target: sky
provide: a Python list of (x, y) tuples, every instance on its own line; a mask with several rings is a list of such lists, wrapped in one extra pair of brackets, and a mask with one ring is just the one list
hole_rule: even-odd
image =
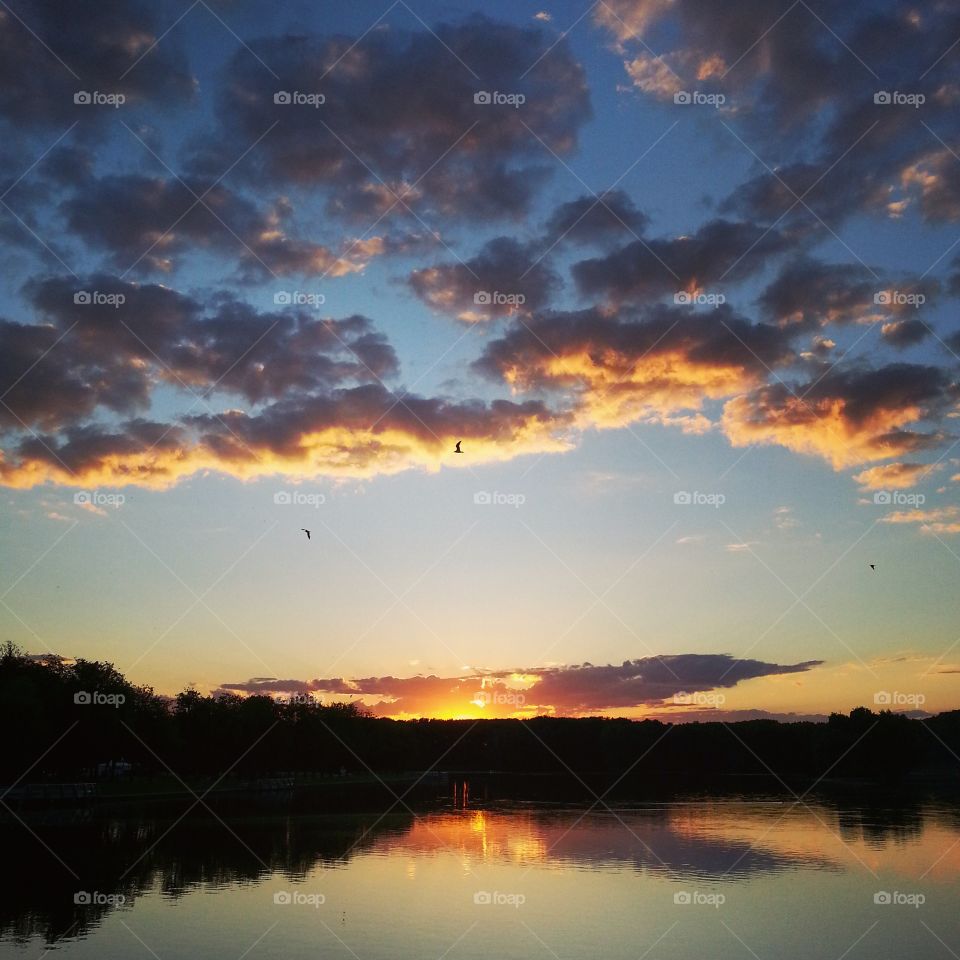
[(156, 3), (14, 0), (0, 6), (0, 635), (31, 653), (111, 661), (132, 680), (171, 695), (183, 689), (360, 702), (377, 715), (467, 717), (597, 714), (668, 719), (817, 718), (863, 705), (920, 714), (960, 708), (960, 432), (960, 235), (960, 4), (602, 0), (593, 4), (232, 2)]

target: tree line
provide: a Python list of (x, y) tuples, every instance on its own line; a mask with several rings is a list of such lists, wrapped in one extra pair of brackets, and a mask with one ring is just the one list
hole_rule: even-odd
[(467, 720), (396, 720), (374, 717), (354, 703), (283, 702), (266, 696), (206, 695), (189, 689), (171, 698), (129, 681), (110, 663), (81, 660), (74, 662), (28, 657), (10, 642), (0, 649), (0, 720), (4, 745), (0, 755), (0, 783), (98, 779), (118, 761), (135, 776), (269, 777), (279, 772), (313, 774), (380, 774), (433, 769), (451, 771), (498, 771), (506, 773), (625, 776), (630, 782), (719, 784), (726, 778), (764, 777), (792, 782), (851, 777), (900, 782), (916, 773), (956, 777), (960, 766), (960, 710), (920, 719), (859, 707), (847, 714), (832, 714), (826, 723), (761, 720), (675, 724), (604, 717)]

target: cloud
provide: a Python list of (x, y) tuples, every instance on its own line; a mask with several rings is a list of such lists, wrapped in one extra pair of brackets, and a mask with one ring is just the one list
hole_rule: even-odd
[[(826, 223), (835, 231), (840, 221), (858, 210), (898, 218), (914, 204), (929, 221), (954, 221), (960, 214), (960, 174), (950, 153), (960, 131), (956, 108), (958, 92), (953, 62), (944, 54), (942, 38), (960, 33), (960, 14), (952, 3), (917, 10), (906, 4), (870, 5), (841, 12), (800, 4), (789, 8), (773, 7), (761, 0), (747, 0), (734, 10), (707, 7), (698, 0), (612, 0), (596, 8), (595, 19), (615, 37), (629, 78), (640, 95), (669, 103), (678, 90), (724, 94), (725, 121), (739, 123), (747, 151), (764, 157), (765, 171), (733, 192), (721, 209), (768, 223), (779, 221), (783, 230), (796, 236), (810, 236)], [(922, 95), (923, 129), (916, 105), (893, 98)], [(803, 143), (802, 160), (797, 160), (797, 143)]]
[(642, 234), (649, 221), (647, 215), (638, 209), (627, 194), (620, 190), (610, 190), (595, 195), (586, 195), (559, 205), (550, 216), (544, 228), (544, 243), (551, 246), (563, 243), (583, 245), (597, 244), (602, 246), (617, 242), (624, 243), (632, 236)]
[(833, 324), (877, 322), (886, 318), (891, 321), (883, 326), (885, 340), (898, 347), (917, 342), (928, 332), (924, 324), (912, 317), (916, 313), (917, 303), (933, 301), (941, 286), (935, 279), (902, 278), (891, 286), (889, 281), (879, 281), (871, 268), (856, 264), (827, 264), (809, 257), (799, 257), (786, 265), (762, 293), (758, 301), (765, 317), (783, 327), (799, 331), (814, 330)]
[(571, 269), (579, 291), (585, 296), (602, 297), (616, 303), (650, 299), (677, 292), (711, 292), (716, 284), (742, 280), (764, 265), (768, 258), (789, 248), (790, 244), (780, 233), (749, 223), (715, 219), (701, 226), (693, 235), (666, 239), (636, 240), (607, 255), (578, 262)]
[(535, 667), (448, 678), (434, 676), (313, 679), (308, 681), (263, 679), (221, 684), (221, 690), (246, 694), (306, 693), (360, 699), (379, 715), (398, 716), (466, 714), (493, 715), (548, 713), (560, 715), (577, 715), (665, 704), (677, 695), (728, 688), (758, 677), (806, 672), (823, 661), (809, 661), (785, 666), (749, 659), (738, 659), (725, 654), (679, 654), (629, 660), (617, 665), (597, 666), (590, 664), (555, 667)]
[(960, 331), (957, 331), (947, 336), (944, 341), (945, 348), (952, 354), (954, 360), (958, 359), (958, 354), (960, 354)]
[(729, 399), (724, 408), (721, 428), (735, 447), (753, 444), (777, 444), (795, 452), (822, 457), (838, 469), (906, 454), (942, 442), (942, 435), (911, 432), (902, 428), (940, 414), (948, 407), (954, 392), (944, 371), (937, 367), (906, 364), (892, 364), (875, 369), (828, 370), (812, 382), (792, 388), (781, 382), (765, 385), (750, 394)]
[(939, 224), (955, 222), (960, 218), (960, 169), (953, 149), (946, 147), (934, 149), (903, 168), (901, 172), (901, 182), (905, 188), (915, 188), (919, 195), (919, 206), (926, 220)]
[(69, 228), (92, 248), (108, 251), (112, 266), (127, 271), (135, 267), (170, 272), (198, 249), (210, 250), (239, 261), (242, 276), (253, 277), (296, 275), (337, 277), (361, 271), (371, 257), (383, 252), (383, 244), (345, 242), (342, 255), (320, 244), (287, 236), (284, 226), (292, 212), (288, 204), (278, 203), (266, 210), (223, 185), (199, 179), (181, 180), (135, 175), (114, 175), (88, 181), (60, 206)]
[(805, 329), (814, 329), (834, 323), (861, 319), (874, 311), (873, 295), (876, 284), (871, 282), (869, 271), (856, 265), (824, 264), (807, 258), (790, 263), (764, 291), (759, 300), (764, 313), (773, 321), (783, 326), (798, 326)]
[(764, 676), (803, 672), (819, 665), (821, 661), (809, 661), (792, 665), (779, 665), (753, 660), (736, 659), (725, 654), (680, 654), (661, 657), (648, 657), (607, 666), (585, 665), (539, 671), (537, 699), (565, 711), (574, 712), (634, 706), (661, 702), (677, 694), (732, 687), (746, 680)]
[[(384, 26), (358, 37), (291, 35), (253, 40), (229, 62), (220, 92), (218, 113), (223, 129), (197, 151), (194, 168), (211, 173), (222, 171), (255, 141), (261, 141), (237, 169), (261, 183), (281, 183), (328, 190), (333, 211), (349, 216), (356, 205), (366, 208), (381, 188), (388, 187), (387, 208), (399, 195), (418, 212), (457, 213), (485, 219), (522, 217), (546, 172), (544, 147), (563, 155), (576, 146), (579, 129), (591, 114), (584, 72), (575, 60), (565, 39), (557, 39), (539, 24), (519, 27), (476, 16), (456, 24), (442, 23), (427, 31), (403, 32)], [(323, 95), (324, 103), (317, 107), (273, 103), (275, 91)], [(479, 92), (525, 96), (520, 109), (509, 104), (474, 102)], [(278, 75), (273, 79), (258, 59)], [(393, 209), (403, 215), (403, 203)]]
[[(802, 6), (786, 13), (757, 0), (748, 0), (733, 11), (707, 8), (693, 0), (615, 0), (596, 7), (596, 22), (608, 29), (624, 48), (635, 52), (636, 58), (624, 64), (642, 93), (662, 98), (674, 90), (650, 83), (651, 69), (644, 67), (651, 46), (657, 46), (660, 60), (680, 89), (721, 89), (751, 110), (773, 115), (781, 123), (803, 119), (852, 79), (860, 77), (855, 60), (838, 44), (825, 43), (823, 25)], [(651, 32), (657, 31), (661, 42), (653, 44)]]
[(449, 313), (466, 322), (477, 322), (520, 314), (526, 315), (543, 307), (560, 286), (560, 278), (544, 261), (534, 248), (507, 237), (498, 237), (488, 242), (476, 256), (464, 261), (436, 265), (415, 270), (408, 278), (409, 286), (423, 301), (436, 310)]
[(27, 653), (23, 655), (29, 660), (45, 664), (63, 666), (69, 666), (74, 664), (78, 661), (71, 657), (66, 657), (56, 653), (50, 652), (44, 653)]
[[(550, 400), (484, 402), (397, 394), (382, 383), (399, 372), (394, 348), (367, 317), (325, 318), (298, 307), (262, 312), (229, 294), (209, 294), (203, 301), (161, 285), (127, 282), (105, 273), (84, 278), (51, 277), (29, 281), (23, 290), (42, 320), (34, 325), (0, 319), (0, 389), (8, 390), (0, 414), (0, 427), (6, 431), (0, 477), (9, 486), (32, 486), (40, 482), (168, 485), (202, 470), (216, 470), (240, 477), (369, 476), (414, 468), (438, 469), (453, 441), (469, 439), (475, 463), (570, 449), (578, 429), (619, 427), (637, 421), (677, 426), (690, 434), (713, 429), (708, 402), (725, 401), (719, 425), (734, 446), (767, 442), (826, 458), (836, 469), (913, 454), (942, 444), (945, 434), (905, 428), (945, 414), (956, 402), (956, 388), (941, 368), (896, 363), (876, 370), (824, 368), (817, 379), (794, 390), (768, 377), (795, 361), (790, 329), (746, 321), (724, 304), (708, 312), (672, 306), (536, 313), (489, 342), (474, 368), (517, 393), (548, 393)], [(148, 414), (160, 386), (207, 408), (202, 416), (169, 414), (166, 424)], [(506, 269), (505, 241), (485, 247), (496, 266)], [(96, 295), (76, 303), (78, 288)]]
[[(29, 435), (0, 455), (0, 483), (20, 489), (47, 482), (76, 486), (139, 486), (164, 489), (200, 471), (211, 470), (246, 480), (269, 476), (298, 480), (323, 476), (360, 478), (418, 469), (437, 471), (443, 466), (462, 466), (508, 460), (529, 453), (560, 452), (569, 448), (569, 419), (534, 401), (521, 404), (500, 400), (484, 403), (394, 394), (378, 383), (319, 394), (295, 395), (269, 404), (253, 414), (237, 409), (184, 417), (169, 424), (139, 419), (113, 426), (88, 425), (68, 428), (55, 435)], [(469, 459), (450, 456), (458, 438), (470, 452)]]
[[(851, 215), (860, 213), (897, 220), (914, 208), (923, 220), (934, 224), (955, 221), (960, 212), (957, 172), (947, 164), (955, 159), (939, 147), (929, 148), (930, 139), (918, 135), (916, 109), (872, 103), (868, 96), (846, 100), (842, 92), (831, 97), (834, 118), (818, 145), (807, 152), (820, 153), (814, 162), (791, 161), (772, 172), (764, 172), (735, 188), (720, 205), (721, 212), (770, 223), (776, 222), (792, 237), (812, 239), (828, 223), (834, 231)], [(929, 92), (932, 87), (924, 83), (927, 94), (923, 122), (949, 144), (959, 135), (955, 107), (944, 108)]]
[(66, 332), (48, 324), (31, 325), (0, 319), (0, 392), (4, 395), (0, 408), (0, 429), (53, 428), (65, 422), (81, 419), (100, 407), (120, 412), (146, 407), (150, 386), (138, 370), (118, 364), (109, 377), (103, 377), (104, 367), (71, 354), (68, 358), (57, 346)]
[[(502, 338), (490, 342), (474, 367), (489, 377), (506, 380), (515, 390), (544, 389), (568, 393), (573, 399), (581, 423), (613, 428), (644, 417), (662, 421), (684, 412), (698, 414), (706, 400), (726, 398), (764, 383), (769, 369), (787, 361), (792, 355), (783, 335), (773, 326), (751, 324), (724, 305), (708, 313), (660, 305), (632, 318), (611, 315), (595, 310), (548, 314), (512, 328)], [(701, 416), (680, 424), (695, 433), (710, 428)]]
[[(407, 287), (429, 307), (469, 322), (496, 321), (474, 366), (512, 399), (464, 399), (453, 381), (421, 397), (384, 385), (400, 376), (397, 352), (372, 320), (359, 314), (333, 318), (295, 304), (254, 307), (235, 294), (132, 283), (106, 272), (31, 280), (0, 318), (0, 477), (15, 485), (97, 479), (163, 486), (205, 469), (239, 476), (365, 476), (441, 465), (451, 440), (469, 438), (477, 463), (571, 447), (579, 430), (658, 422), (697, 434), (720, 428), (735, 446), (764, 442), (822, 457), (838, 469), (897, 460), (859, 473), (860, 485), (906, 483), (914, 456), (948, 439), (934, 421), (958, 413), (948, 366), (844, 364), (831, 325), (878, 322), (881, 345), (899, 350), (921, 343), (931, 332), (914, 308), (940, 294), (935, 278), (877, 276), (867, 265), (825, 263), (811, 256), (814, 223), (790, 191), (813, 188), (811, 200), (831, 224), (855, 210), (951, 221), (960, 179), (944, 145), (960, 142), (960, 93), (941, 42), (960, 21), (949, 5), (908, 17), (898, 9), (849, 11), (835, 26), (846, 44), (904, 77), (927, 72), (924, 122), (944, 140), (917, 135), (918, 111), (874, 102), (857, 63), (802, 4), (766, 33), (776, 16), (758, 0), (734, 11), (704, 10), (698, 0), (613, 0), (593, 13), (612, 36), (641, 95), (667, 99), (675, 88), (725, 90), (731, 103), (723, 122), (750, 125), (769, 168), (743, 184), (687, 235), (645, 236), (650, 219), (622, 189), (531, 206), (555, 159), (575, 151), (591, 112), (585, 71), (544, 16), (517, 26), (478, 17), (405, 31), (383, 24), (361, 36), (305, 34), (263, 37), (234, 50), (213, 82), (213, 125), (174, 130), (157, 112), (126, 117), (148, 144), (176, 141), (185, 177), (149, 175), (100, 128), (100, 112), (73, 104), (70, 77), (36, 76), (23, 51), (36, 43), (8, 11), (0, 11), (1, 116), (30, 142), (52, 118), (61, 132), (78, 115), (82, 122), (15, 184), (38, 236), (67, 237), (67, 260), (127, 271), (136, 256), (145, 270), (205, 272), (207, 254), (234, 267), (227, 284), (254, 284), (269, 304), (267, 277), (334, 277), (358, 273), (375, 259), (438, 246), (441, 234), (421, 218), (442, 218), (444, 233), (502, 218), (533, 223), (520, 240), (501, 228), (482, 232), (483, 246), (462, 261), (431, 254), (405, 270)], [(24, 0), (24, 20), (92, 85), (110, 93), (109, 78), (124, 75), (123, 91), (134, 105), (182, 108), (195, 93), (195, 80), (175, 35), (161, 43), (145, 7), (80, 1), (65, 28), (50, 0)], [(652, 302), (680, 291), (710, 293), (748, 279), (763, 284), (758, 323), (723, 305), (709, 312)], [(566, 259), (585, 310), (551, 310), (564, 281), (548, 258), (556, 250)], [(121, 304), (75, 304), (72, 297), (86, 287)], [(21, 148), (20, 136), (9, 136), (5, 157)], [(771, 283), (765, 272), (791, 257)], [(641, 39), (665, 55), (650, 60)], [(780, 376), (808, 380), (786, 388)]]
[(794, 723), (805, 722), (822, 723), (828, 720), (827, 714), (812, 713), (776, 712), (759, 709), (724, 709), (719, 707), (698, 709), (691, 709), (687, 706), (668, 711), (650, 713), (650, 718), (666, 723), (733, 723), (760, 720), (768, 720), (783, 723)]
[(264, 314), (228, 294), (213, 298), (208, 310), (197, 300), (162, 285), (126, 282), (105, 273), (83, 278), (55, 277), (29, 281), (24, 290), (44, 322), (32, 325), (0, 320), (0, 392), (6, 391), (0, 414), (0, 427), (50, 429), (84, 419), (101, 409), (128, 414), (148, 409), (153, 390), (161, 383), (192, 394), (213, 389), (239, 395), (253, 403), (299, 391), (313, 391), (338, 386), (350, 381), (368, 382), (389, 378), (397, 372), (397, 358), (391, 346), (367, 318), (357, 315), (343, 319), (321, 318), (297, 307)]
[(836, 347), (836, 342), (828, 337), (816, 336), (812, 338), (809, 350), (800, 354), (805, 359), (809, 359), (822, 360), (828, 357)]
[(74, 95), (81, 91), (124, 95), (130, 107), (146, 103), (167, 107), (189, 101), (195, 90), (195, 81), (175, 33), (157, 44), (160, 32), (148, 5), (126, 0), (78, 0), (71, 4), (69, 18), (65, 20), (63, 6), (55, 0), (25, 0), (17, 5), (16, 15), (8, 6), (0, 11), (0, 115), (19, 133), (30, 129), (49, 128), (61, 131), (76, 121), (84, 132), (103, 125), (115, 110), (90, 104), (75, 104)]
[[(540, 401), (458, 400), (393, 392), (382, 382), (398, 373), (395, 351), (369, 319), (358, 315), (340, 319), (318, 317), (314, 311), (290, 307), (264, 313), (226, 293), (209, 296), (205, 303), (161, 285), (132, 283), (101, 273), (80, 280), (57, 276), (29, 281), (24, 291), (44, 321), (35, 325), (0, 322), (0, 392), (6, 391), (0, 424), (5, 431), (0, 459), (0, 483), (19, 488), (50, 482), (67, 485), (135, 485), (164, 488), (200, 471), (216, 471), (241, 478), (343, 476), (355, 477), (507, 460), (528, 453), (560, 452), (571, 447), (571, 414), (552, 410)], [(186, 412), (170, 412), (166, 420), (146, 416), (160, 386), (186, 402)], [(463, 440), (470, 459), (449, 457), (455, 441)], [(224, 400), (246, 401), (248, 410)]]
[(951, 534), (960, 533), (960, 507), (954, 506), (926, 510), (918, 509), (903, 511), (896, 511), (889, 513), (882, 518), (882, 522), (893, 524), (919, 524), (922, 532), (932, 534)]
[(866, 469), (852, 478), (865, 489), (870, 490), (907, 489), (914, 486), (928, 475), (941, 467), (937, 464), (931, 465), (912, 463), (898, 462)]
[(781, 530), (789, 530), (801, 526), (801, 521), (792, 515), (793, 509), (788, 506), (780, 506), (774, 510), (774, 523), (777, 528)]
[(883, 324), (881, 328), (881, 334), (884, 340), (898, 349), (904, 349), (922, 342), (932, 332), (927, 324), (917, 319), (904, 319)]
[(106, 510), (88, 501), (77, 504), (80, 509), (99, 517), (107, 517), (108, 515)]

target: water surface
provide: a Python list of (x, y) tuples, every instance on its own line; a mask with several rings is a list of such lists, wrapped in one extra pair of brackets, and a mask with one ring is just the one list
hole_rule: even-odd
[(127, 957), (158, 960), (324, 957), (360, 958), (625, 958), (829, 958), (947, 958), (960, 952), (960, 814), (944, 802), (880, 806), (782, 800), (711, 799), (601, 807), (509, 803), (472, 806), (460, 796), (458, 803), (415, 812), (321, 815), (276, 798), (230, 810), (62, 811), (2, 825), (7, 889), (0, 907), (0, 957), (41, 957), (46, 949), (80, 958)]

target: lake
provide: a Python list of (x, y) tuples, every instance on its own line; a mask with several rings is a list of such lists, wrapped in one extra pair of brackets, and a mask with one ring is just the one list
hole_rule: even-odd
[(797, 804), (790, 798), (694, 798), (600, 806), (470, 800), (462, 790), (445, 801), (418, 804), (417, 811), (321, 814), (311, 811), (309, 798), (266, 797), (215, 805), (163, 805), (136, 810), (95, 808), (19, 815), (0, 826), (7, 890), (0, 904), (0, 957), (40, 958), (48, 948), (70, 958), (142, 958), (148, 960), (338, 957), (357, 960), (428, 958), (715, 958), (746, 960), (937, 958), (960, 954), (960, 812), (955, 804), (935, 801), (860, 804), (823, 799)]

